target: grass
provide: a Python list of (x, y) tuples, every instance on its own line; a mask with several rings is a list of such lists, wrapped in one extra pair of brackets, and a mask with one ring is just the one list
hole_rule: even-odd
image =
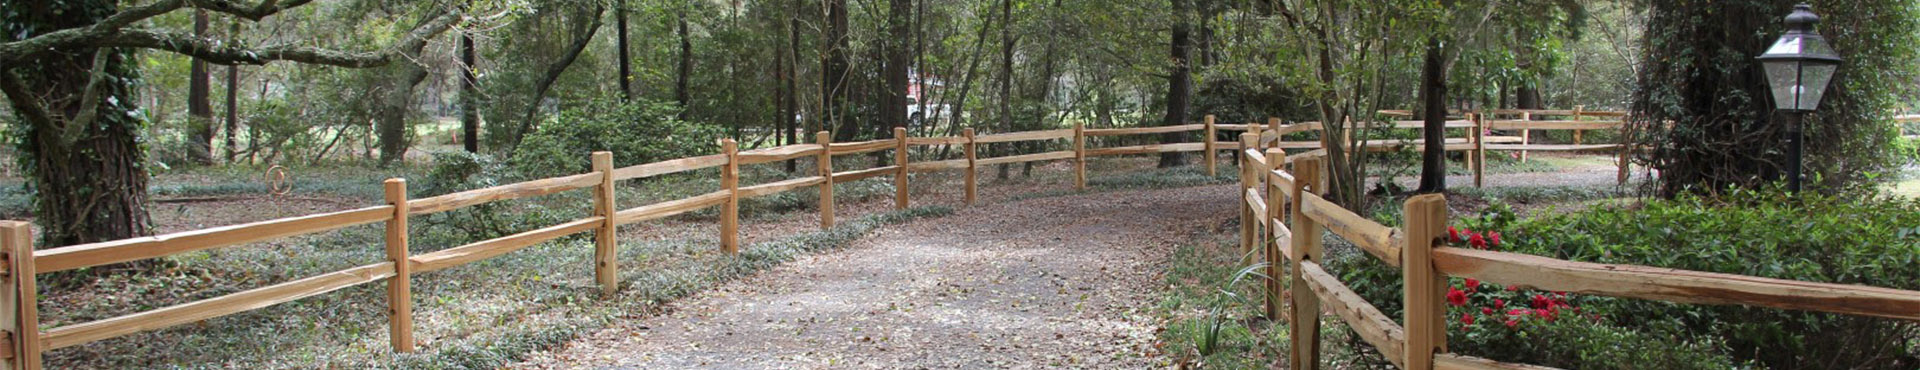
[(1165, 329), (1158, 334), (1162, 349), (1179, 367), (1230, 368), (1266, 368), (1268, 364), (1285, 358), (1288, 347), (1287, 325), (1263, 319), (1261, 278), (1246, 271), (1249, 267), (1240, 263), (1242, 255), (1236, 243), (1220, 235), (1209, 235), (1194, 243), (1178, 247), (1164, 276), (1166, 288), (1152, 310)]

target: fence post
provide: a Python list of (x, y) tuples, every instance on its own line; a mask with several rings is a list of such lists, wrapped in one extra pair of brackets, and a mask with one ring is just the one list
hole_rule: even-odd
[(617, 269), (617, 223), (614, 217), (616, 209), (612, 153), (607, 151), (592, 152), (591, 163), (594, 171), (602, 174), (602, 182), (594, 189), (595, 215), (603, 217), (602, 224), (595, 232), (595, 277), (601, 286), (603, 295), (611, 297), (616, 291), (618, 282)]
[(1256, 148), (1264, 139), (1264, 130), (1270, 130), (1275, 132), (1276, 142), (1276, 147), (1282, 139), (1280, 131), (1278, 131), (1282, 125), (1282, 120), (1277, 117), (1270, 117), (1263, 129), (1261, 141), (1256, 141)]
[[(1576, 122), (1581, 121), (1582, 115), (1584, 109), (1584, 105), (1576, 105), (1573, 110), (1571, 120)], [(1584, 130), (1576, 129), (1573, 133), (1573, 143), (1576, 145), (1581, 145), (1583, 141), (1582, 139)]]
[(1630, 155), (1632, 147), (1631, 141), (1625, 138), (1626, 134), (1622, 132), (1620, 142), (1620, 148), (1617, 160), (1618, 169), (1617, 180), (1617, 185), (1624, 186), (1630, 178)]
[(1446, 349), (1446, 307), (1443, 301), (1448, 284), (1446, 278), (1435, 269), (1432, 260), (1432, 250), (1444, 232), (1447, 219), (1446, 198), (1439, 194), (1425, 194), (1408, 199), (1405, 203), (1405, 220), (1404, 227), (1407, 237), (1402, 256), (1404, 292), (1404, 304), (1403, 319), (1406, 326), (1405, 368), (1416, 370), (1433, 369), (1434, 355)]
[(1290, 340), (1291, 344), (1290, 369), (1317, 369), (1319, 365), (1319, 315), (1321, 310), (1317, 296), (1308, 290), (1300, 268), (1300, 261), (1322, 261), (1320, 252), (1322, 232), (1320, 225), (1303, 214), (1301, 205), (1304, 199), (1303, 195), (1310, 191), (1319, 191), (1319, 179), (1323, 158), (1308, 157), (1299, 159), (1294, 166), (1295, 181), (1291, 203), (1292, 223), (1291, 250), (1295, 260), (1291, 262), (1291, 289), (1302, 294), (1292, 294), (1292, 308), (1289, 320), (1291, 327)]
[(411, 264), (409, 259), (408, 222), (410, 208), (408, 203), (406, 179), (387, 179), (384, 183), (385, 198), (394, 208), (394, 214), (386, 223), (386, 237), (385, 244), (388, 258), (394, 265), (395, 275), (388, 279), (388, 291), (391, 344), (395, 352), (414, 352), (415, 342), (412, 336), (412, 305), (410, 293), (410, 276)]
[[(1530, 145), (1530, 129), (1523, 128), (1520, 130), (1521, 138), (1521, 146)], [(1520, 121), (1532, 121), (1531, 112), (1520, 112)], [(1520, 152), (1520, 160), (1526, 163), (1529, 159), (1529, 152), (1523, 149)]]
[(1484, 166), (1486, 162), (1485, 149), (1485, 142), (1486, 120), (1484, 112), (1476, 114), (1471, 114), (1472, 128), (1472, 140), (1475, 145), (1470, 154), (1474, 159), (1471, 166), (1474, 177), (1474, 187), (1479, 188), (1484, 187)]
[(1075, 168), (1076, 174), (1075, 182), (1076, 190), (1084, 191), (1087, 187), (1087, 176), (1085, 143), (1084, 124), (1076, 122), (1073, 127), (1074, 135)]
[(816, 141), (823, 149), (817, 157), (818, 174), (823, 178), (823, 182), (820, 186), (820, 192), (818, 206), (821, 214), (820, 219), (822, 229), (831, 229), (835, 223), (835, 210), (834, 185), (831, 147), (832, 135), (830, 131), (821, 131), (816, 133)]
[(964, 146), (964, 152), (967, 162), (967, 168), (964, 176), (965, 188), (965, 201), (967, 205), (975, 204), (977, 189), (976, 146), (974, 129), (967, 128), (963, 130), (963, 135), (966, 139)]
[[(1245, 157), (1243, 150), (1239, 167), (1240, 173), (1240, 185), (1236, 198), (1241, 208), (1240, 219), (1241, 228), (1240, 251), (1244, 255), (1253, 250), (1257, 238), (1256, 233), (1257, 222), (1252, 213), (1252, 207), (1246, 203), (1245, 199), (1246, 190), (1256, 188), (1255, 172), (1252, 167), (1253, 159)], [(1256, 140), (1256, 133), (1243, 133), (1240, 140), (1244, 145)]]
[(1279, 279), (1283, 272), (1282, 266), (1288, 262), (1279, 251), (1280, 245), (1277, 240), (1278, 230), (1282, 228), (1280, 215), (1286, 205), (1282, 199), (1283, 193), (1287, 189), (1279, 189), (1273, 181), (1271, 171), (1286, 159), (1284, 149), (1276, 149), (1265, 150), (1268, 167), (1255, 169), (1261, 179), (1265, 179), (1263, 187), (1266, 191), (1267, 213), (1262, 215), (1271, 225), (1261, 237), (1261, 245), (1265, 246), (1265, 257), (1268, 264), (1266, 274), (1270, 277), (1267, 281), (1267, 317), (1278, 320), (1285, 320), (1280, 310), (1281, 300), (1285, 295), (1286, 288)]
[(1203, 141), (1203, 145), (1204, 161), (1207, 167), (1207, 172), (1209, 177), (1217, 176), (1215, 142), (1217, 133), (1216, 128), (1216, 115), (1206, 115), (1204, 121), (1205, 130)]
[(738, 152), (737, 143), (731, 138), (721, 140), (721, 149), (727, 160), (722, 172), (721, 187), (728, 192), (728, 197), (721, 208), (721, 249), (730, 256), (739, 254), (738, 235), (739, 168), (737, 156)]
[(897, 144), (895, 153), (897, 169), (894, 180), (896, 189), (896, 209), (907, 209), (910, 203), (909, 196), (909, 155), (908, 136), (904, 127), (894, 127), (894, 134)]
[(0, 241), (4, 246), (8, 268), (9, 292), (4, 295), (9, 306), (2, 309), (8, 317), (4, 324), (11, 333), (13, 358), (8, 361), (12, 369), (37, 370), (41, 368), (40, 334), (38, 327), (36, 273), (33, 262), (32, 224), (24, 221), (0, 221)]

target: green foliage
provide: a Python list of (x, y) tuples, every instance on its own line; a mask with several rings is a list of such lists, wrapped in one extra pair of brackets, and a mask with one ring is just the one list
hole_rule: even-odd
[[(429, 235), (447, 238), (449, 246), (508, 235), (513, 233), (557, 224), (578, 217), (579, 211), (568, 212), (563, 209), (553, 209), (540, 202), (524, 201), (493, 202), (425, 216), (419, 221)], [(434, 165), (429, 172), (420, 192), (430, 196), (508, 184), (502, 176), (506, 171), (503, 164), (489, 155), (457, 151), (434, 154)]]
[[(1633, 264), (1806, 281), (1865, 285), (1913, 290), (1920, 289), (1920, 225), (1920, 200), (1872, 197), (1840, 198), (1804, 193), (1797, 198), (1779, 193), (1736, 191), (1717, 201), (1693, 197), (1652, 201), (1640, 207), (1608, 207), (1516, 223), (1509, 236), (1518, 251), (1577, 261)], [(1770, 367), (1788, 369), (1820, 364), (1850, 368), (1906, 369), (1920, 363), (1920, 354), (1912, 345), (1920, 341), (1916, 324), (1904, 321), (1737, 306), (1684, 305), (1625, 299), (1599, 303), (1621, 325), (1643, 329), (1656, 328), (1673, 319), (1690, 335), (1724, 341), (1737, 358), (1755, 360)]]
[(538, 131), (528, 136), (506, 163), (514, 174), (523, 178), (542, 178), (583, 173), (590, 170), (590, 152), (611, 150), (617, 167), (647, 163), (657, 161), (718, 153), (717, 139), (723, 136), (723, 130), (715, 126), (683, 121), (674, 118), (679, 109), (670, 104), (641, 101), (626, 104), (607, 100), (597, 100), (579, 107), (563, 111), (557, 120), (539, 127)]
[[(1774, 111), (1768, 87), (1753, 58), (1763, 52), (1785, 30), (1781, 20), (1798, 0), (1727, 0), (1719, 1), (1642, 1), (1652, 18), (1647, 22), (1645, 61), (1632, 102), (1633, 118), (1649, 130), (1636, 139), (1657, 149), (1642, 152), (1642, 161), (1661, 171), (1660, 192), (1668, 196), (1684, 192), (1711, 192), (1732, 185), (1753, 189), (1780, 178), (1788, 159), (1784, 146), (1786, 121)], [(1806, 163), (1811, 185), (1837, 190), (1874, 181), (1868, 174), (1884, 173), (1894, 165), (1891, 142), (1895, 133), (1887, 118), (1912, 93), (1914, 76), (1920, 72), (1920, 9), (1920, 3), (1908, 0), (1866, 0), (1858, 1), (1812, 1), (1823, 22), (1818, 28), (1846, 61), (1835, 75), (1819, 111), (1806, 119)]]
[[(1736, 367), (1721, 338), (1712, 336), (1686, 335), (1675, 318), (1661, 317), (1624, 319), (1607, 305), (1615, 300), (1507, 287), (1465, 279), (1450, 279), (1446, 318), (1449, 348), (1453, 352), (1507, 362), (1569, 368), (1629, 369), (1640, 368), (1682, 369), (1722, 369)], [(1400, 271), (1373, 260), (1370, 255), (1352, 253), (1330, 259), (1329, 269), (1340, 273), (1341, 280), (1388, 316), (1401, 318), (1404, 306)], [(1515, 235), (1497, 236), (1497, 230), (1507, 230), (1519, 220), (1510, 208), (1497, 202), (1481, 214), (1460, 220), (1460, 225), (1449, 229), (1449, 242), (1458, 247), (1503, 250), (1516, 249)], [(1371, 346), (1350, 335), (1350, 347), (1367, 348), (1357, 352), (1359, 360), (1379, 365), (1388, 363)]]

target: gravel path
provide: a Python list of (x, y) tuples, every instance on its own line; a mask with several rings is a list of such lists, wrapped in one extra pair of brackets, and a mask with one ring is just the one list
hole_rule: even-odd
[(957, 209), (955, 215), (889, 227), (847, 249), (810, 256), (671, 304), (669, 314), (619, 323), (549, 352), (532, 354), (519, 368), (1035, 368), (1039, 367), (1136, 368), (1155, 366), (1152, 345), (1156, 328), (1149, 310), (1171, 248), (1199, 231), (1222, 226), (1236, 215), (1232, 185), (1175, 189), (1108, 192), (991, 203)]

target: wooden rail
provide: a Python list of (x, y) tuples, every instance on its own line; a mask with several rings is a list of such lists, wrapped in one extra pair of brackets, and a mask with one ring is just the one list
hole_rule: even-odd
[[(1587, 294), (1699, 304), (1734, 304), (1920, 321), (1920, 292), (1878, 287), (1810, 282), (1642, 266), (1578, 262), (1521, 254), (1440, 246), (1449, 219), (1445, 197), (1434, 193), (1407, 199), (1402, 229), (1386, 227), (1318, 196), (1324, 152), (1283, 157), (1285, 152), (1272, 148), (1263, 160), (1242, 158), (1242, 241), (1244, 250), (1257, 251), (1268, 266), (1266, 313), (1272, 319), (1290, 321), (1290, 369), (1319, 368), (1319, 319), (1323, 312), (1332, 312), (1398, 367), (1413, 369), (1546, 369), (1538, 366), (1500, 362), (1445, 352), (1447, 327), (1445, 293), (1448, 276), (1470, 278), (1510, 286)], [(1371, 255), (1402, 271), (1403, 327), (1377, 309), (1321, 267), (1323, 229), (1352, 242)], [(1296, 293), (1286, 294), (1280, 280), (1289, 280)], [(1242, 141), (1255, 142), (1259, 134), (1246, 133)], [(1291, 217), (1281, 217), (1283, 207), (1291, 209)], [(1280, 267), (1290, 268), (1290, 275), (1281, 275)], [(1277, 167), (1291, 162), (1292, 171)], [(1304, 286), (1311, 294), (1298, 293)]]
[[(1242, 158), (1243, 247), (1269, 262), (1268, 316), (1294, 320), (1292, 360), (1298, 369), (1317, 365), (1317, 320), (1297, 320), (1319, 315), (1321, 302), (1350, 322), (1363, 322), (1363, 338), (1390, 353), (1407, 352), (1395, 362), (1417, 368), (1520, 367), (1442, 352), (1444, 322), (1421, 310), (1411, 310), (1407, 328), (1396, 327), (1320, 268), (1323, 230), (1353, 241), (1373, 256), (1409, 272), (1409, 287), (1430, 286), (1444, 274), (1477, 277), (1489, 281), (1606, 295), (1700, 303), (1743, 304), (1920, 320), (1920, 293), (1890, 289), (1799, 282), (1630, 266), (1596, 265), (1523, 256), (1432, 247), (1433, 229), (1445, 226), (1444, 200), (1410, 199), (1408, 210), (1439, 209), (1438, 213), (1408, 218), (1406, 231), (1384, 227), (1317, 196), (1325, 149), (1288, 154), (1284, 134), (1321, 130), (1319, 122), (1219, 125), (1211, 115), (1203, 123), (1163, 127), (1112, 129), (1068, 129), (977, 135), (969, 128), (959, 137), (914, 138), (897, 128), (894, 138), (835, 144), (826, 132), (816, 133), (816, 143), (740, 151), (732, 140), (722, 140), (717, 154), (613, 168), (613, 153), (593, 153), (592, 172), (523, 182), (420, 199), (407, 199), (404, 179), (386, 182), (386, 205), (139, 238), (33, 250), (29, 223), (0, 221), (0, 242), (5, 293), (0, 295), (0, 315), (13, 337), (0, 337), (0, 356), (15, 368), (38, 369), (44, 351), (248, 311), (386, 278), (393, 351), (413, 351), (410, 276), (478, 262), (570, 235), (594, 231), (595, 279), (605, 294), (618, 288), (616, 231), (619, 226), (720, 206), (721, 250), (738, 254), (738, 200), (819, 186), (822, 228), (834, 225), (833, 185), (893, 174), (898, 208), (910, 202), (908, 174), (915, 171), (966, 170), (966, 203), (975, 202), (977, 169), (985, 165), (1073, 159), (1076, 189), (1086, 188), (1087, 157), (1201, 151), (1209, 174), (1213, 174), (1218, 150), (1234, 150)], [(34, 328), (38, 322), (36, 278), (39, 274), (162, 257), (375, 223), (386, 222), (386, 261), (180, 305), (40, 331)], [(593, 188), (593, 216), (417, 256), (409, 253), (407, 235), (409, 217), (586, 188)], [(722, 188), (708, 194), (625, 209), (616, 208), (615, 182), (664, 175), (719, 167)], [(806, 158), (816, 158), (817, 175), (740, 187), (739, 166)], [(1088, 149), (1088, 137), (1170, 133), (1202, 130), (1202, 141)], [(977, 159), (979, 144), (1072, 139), (1070, 150)], [(895, 150), (893, 165), (837, 173), (832, 171), (832, 156)], [(965, 158), (914, 162), (908, 152), (913, 146), (962, 145)], [(1512, 141), (1479, 133), (1487, 124), (1477, 116), (1468, 127), (1474, 137), (1450, 141), (1449, 149), (1469, 144), (1475, 152), (1504, 147), (1486, 143)], [(1593, 129), (1605, 125), (1577, 120), (1581, 116), (1606, 116), (1577, 109), (1566, 113), (1579, 123), (1547, 123), (1522, 130), (1554, 128)], [(1280, 269), (1290, 269), (1292, 286), (1309, 288), (1313, 294), (1284, 294)], [(1438, 307), (1434, 294), (1409, 295), (1407, 307)], [(1238, 142), (1217, 140), (1220, 130), (1243, 131)], [(1544, 150), (1527, 144), (1524, 131), (1518, 140), (1525, 149)]]

